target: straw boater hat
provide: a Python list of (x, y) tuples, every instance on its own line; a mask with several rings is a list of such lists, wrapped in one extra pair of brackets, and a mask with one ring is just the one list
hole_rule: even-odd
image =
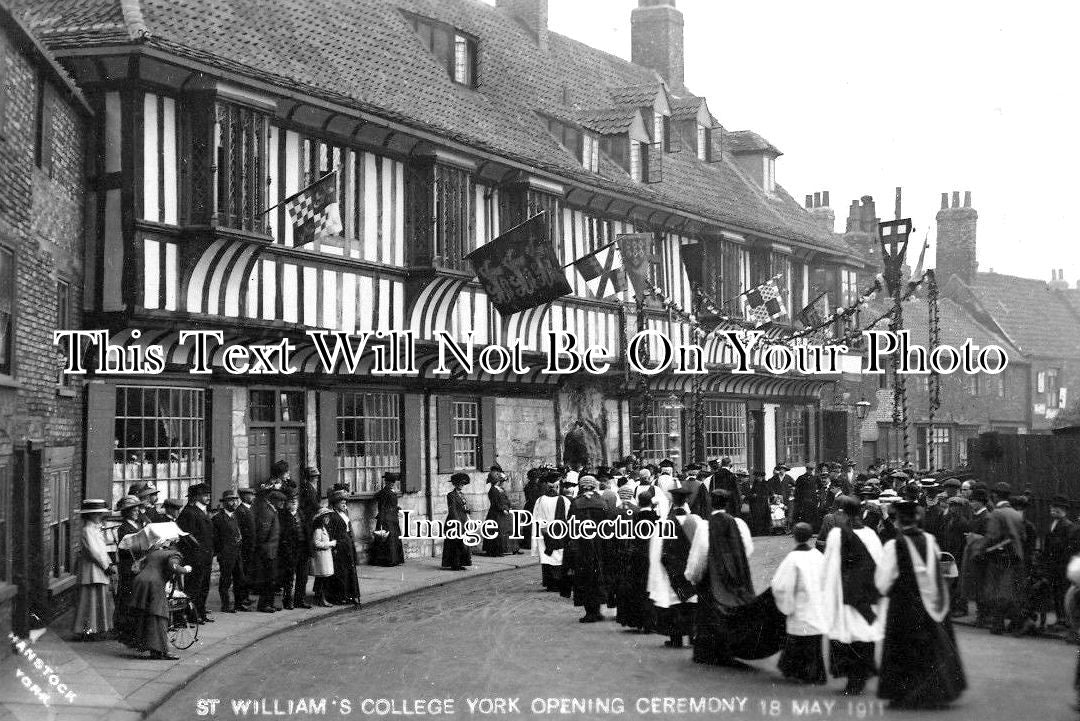
[(77, 512), (81, 515), (100, 514), (107, 514), (110, 512), (104, 499), (85, 499), (82, 503), (79, 511)]

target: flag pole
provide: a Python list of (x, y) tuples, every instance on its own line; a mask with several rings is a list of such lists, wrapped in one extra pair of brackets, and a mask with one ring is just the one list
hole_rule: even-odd
[(263, 215), (280, 206), (286, 204), (306, 191), (322, 182), (332, 175), (338, 173), (340, 168), (336, 165), (335, 168), (308, 185), (279, 202), (263, 211)]
[(618, 242), (618, 238), (603, 245), (595, 250), (580, 257), (564, 265), (562, 269), (567, 269), (574, 265), (585, 258), (592, 256), (614, 245)]

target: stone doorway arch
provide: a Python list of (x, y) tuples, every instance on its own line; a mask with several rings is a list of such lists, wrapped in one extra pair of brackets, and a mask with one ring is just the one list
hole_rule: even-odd
[(586, 467), (594, 467), (606, 463), (606, 456), (600, 434), (591, 422), (580, 420), (576, 420), (572, 428), (563, 436), (562, 459), (563, 464), (571, 468), (579, 466)]

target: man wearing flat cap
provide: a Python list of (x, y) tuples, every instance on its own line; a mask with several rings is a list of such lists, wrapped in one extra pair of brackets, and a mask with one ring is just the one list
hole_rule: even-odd
[(992, 634), (1002, 634), (1005, 630), (1005, 620), (1010, 620), (1013, 631), (1019, 632), (1022, 625), (1029, 621), (1024, 613), (1024, 600), (1026, 576), (1026, 565), (1030, 559), (1025, 557), (1026, 531), (1022, 514), (1010, 505), (1011, 487), (1004, 482), (995, 484), (991, 492), (991, 497), (994, 507), (987, 520), (986, 547), (984, 554), (987, 559), (987, 600)]
[(184, 557), (193, 570), (185, 578), (185, 591), (192, 601), (199, 621), (203, 623), (213, 622), (207, 615), (206, 605), (209, 589), (214, 549), (214, 528), (209, 512), (211, 492), (210, 486), (204, 483), (198, 483), (190, 486), (188, 490), (188, 503), (181, 511), (176, 523), (181, 529), (190, 535), (185, 539), (187, 546)]
[(241, 557), (242, 538), (236, 514), (240, 501), (239, 496), (235, 490), (229, 489), (222, 494), (219, 509), (212, 518), (214, 533), (214, 552), (218, 559), (219, 573), (219, 582), (218, 587), (222, 613), (236, 613), (235, 600), (237, 588), (243, 584), (243, 567)]

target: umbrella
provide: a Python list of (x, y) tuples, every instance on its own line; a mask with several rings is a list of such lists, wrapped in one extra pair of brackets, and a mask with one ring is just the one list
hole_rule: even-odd
[(154, 544), (167, 540), (172, 540), (190, 535), (180, 529), (175, 522), (166, 522), (162, 523), (150, 523), (137, 532), (125, 536), (118, 545), (118, 549), (130, 551), (135, 554), (140, 554), (148, 552)]

